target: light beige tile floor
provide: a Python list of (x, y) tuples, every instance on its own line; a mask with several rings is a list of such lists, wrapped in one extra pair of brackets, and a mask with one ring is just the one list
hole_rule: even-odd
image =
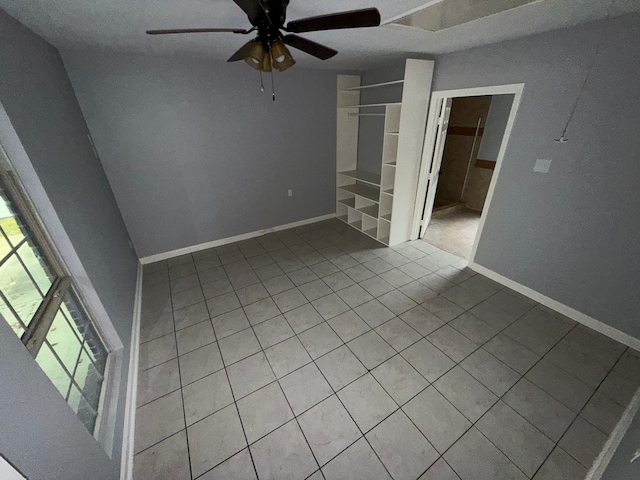
[(456, 207), (443, 209), (442, 211), (434, 211), (433, 215), (423, 239), (429, 243), (449, 253), (451, 253), (461, 258), (468, 259), (471, 253), (471, 249), (473, 245), (479, 224), (481, 213), (460, 206)]
[(493, 480), (497, 479), (582, 480), (640, 382), (639, 354), (468, 269), (464, 261), (421, 240), (388, 249), (335, 220), (289, 230), (145, 266), (144, 275), (139, 383), (134, 470), (134, 479), (326, 479)]

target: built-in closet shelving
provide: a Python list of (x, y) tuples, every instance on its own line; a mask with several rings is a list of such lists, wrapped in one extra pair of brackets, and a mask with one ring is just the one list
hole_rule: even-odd
[[(405, 63), (404, 77), (361, 86), (361, 75), (339, 75), (337, 83), (337, 197), (336, 212), (339, 219), (386, 245), (394, 245), (409, 240), (424, 135), (433, 70), (433, 61), (409, 59)], [(380, 133), (382, 137), (382, 158), (374, 160), (381, 162), (380, 174), (359, 169), (358, 154), (358, 140), (360, 121), (362, 117), (384, 117), (384, 127)], [(401, 102), (373, 102), (361, 103), (361, 92), (367, 89), (369, 98), (376, 92), (395, 85), (402, 87)]]

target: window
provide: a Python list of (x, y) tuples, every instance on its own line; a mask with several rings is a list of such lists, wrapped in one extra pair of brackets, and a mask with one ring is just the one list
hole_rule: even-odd
[(107, 353), (105, 346), (75, 290), (73, 283), (49, 245), (37, 219), (31, 212), (28, 202), (10, 173), (0, 172), (0, 315), (11, 327), (48, 377), (91, 433), (95, 431), (99, 411), (100, 397), (106, 369)]

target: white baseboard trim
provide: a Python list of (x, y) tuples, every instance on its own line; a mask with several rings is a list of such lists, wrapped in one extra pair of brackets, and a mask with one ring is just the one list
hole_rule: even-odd
[(530, 288), (516, 282), (472, 261), (468, 266), (473, 270), (542, 304), (596, 331), (636, 350), (640, 350), (640, 339), (634, 337), (591, 317), (568, 306), (546, 296)]
[(330, 219), (336, 217), (335, 213), (307, 219), (287, 224), (247, 233), (235, 236), (217, 240), (197, 245), (174, 250), (141, 258), (140, 261), (143, 265), (160, 261), (186, 254), (197, 252), (203, 250), (253, 238), (269, 233), (280, 231)]
[(601, 452), (594, 462), (585, 479), (586, 480), (600, 480), (624, 437), (640, 407), (640, 387), (635, 394), (604, 446)]
[(133, 480), (134, 447), (135, 423), (136, 414), (137, 394), (140, 327), (142, 299), (142, 282), (143, 278), (142, 263), (138, 267), (131, 337), (129, 365), (127, 383), (126, 401), (121, 460), (121, 467), (120, 480)]

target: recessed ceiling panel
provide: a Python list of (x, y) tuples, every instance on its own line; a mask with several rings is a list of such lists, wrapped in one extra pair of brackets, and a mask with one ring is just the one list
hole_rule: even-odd
[(536, 3), (542, 0), (446, 0), (430, 5), (425, 8), (392, 22), (396, 24), (420, 28), (429, 31), (438, 31), (462, 24), (529, 4)]

